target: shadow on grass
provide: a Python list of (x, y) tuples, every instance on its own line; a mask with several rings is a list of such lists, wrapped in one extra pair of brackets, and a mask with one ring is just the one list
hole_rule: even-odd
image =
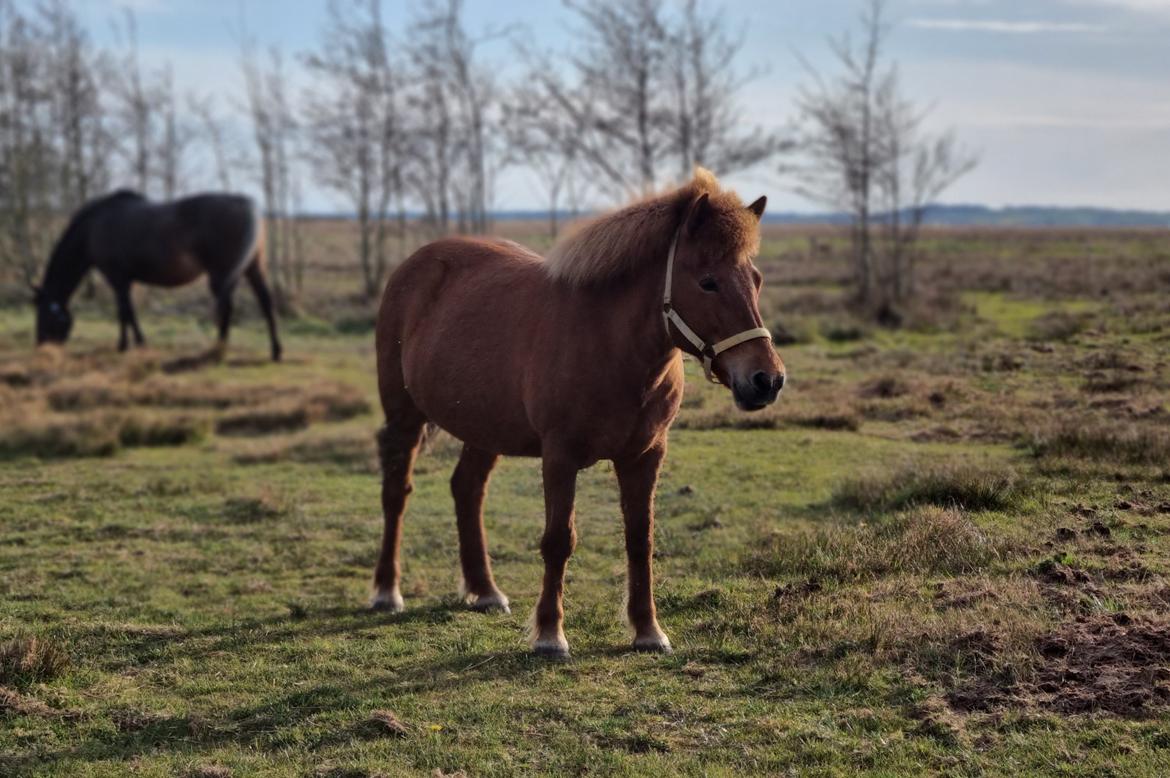
[[(422, 694), (457, 690), (466, 686), (507, 682), (529, 689), (548, 668), (562, 667), (572, 673), (575, 661), (634, 654), (629, 646), (605, 646), (575, 653), (573, 661), (559, 662), (534, 655), (526, 649), (445, 655), (441, 658), (406, 662), (352, 683), (324, 683), (282, 694), (258, 704), (242, 705), (211, 719), (196, 714), (158, 715), (121, 710), (104, 712), (114, 723), (114, 733), (107, 728), (74, 736), (68, 746), (52, 751), (0, 755), (0, 775), (23, 775), (68, 760), (83, 762), (126, 761), (142, 755), (163, 752), (194, 757), (227, 745), (278, 753), (297, 743), (308, 743), (315, 752), (358, 740), (391, 737), (413, 737), (415, 733), (408, 723), (406, 733), (387, 733), (370, 724), (370, 688), (385, 690), (377, 704), (392, 707), (396, 699)], [(181, 655), (203, 654), (256, 644), (257, 636), (267, 643), (293, 636), (327, 635), (350, 629), (409, 622), (440, 622), (450, 619), (450, 606), (441, 604), (390, 615), (347, 609), (326, 610), (258, 636), (253, 628), (239, 638), (226, 634), (243, 628), (229, 627), (184, 633), (183, 638), (215, 636), (218, 642), (186, 648), (188, 641), (161, 633), (131, 644), (120, 665), (140, 667), (166, 655), (173, 660), (176, 646)], [(330, 722), (328, 732), (304, 732), (319, 717)], [(252, 627), (289, 621), (285, 619), (252, 622)]]

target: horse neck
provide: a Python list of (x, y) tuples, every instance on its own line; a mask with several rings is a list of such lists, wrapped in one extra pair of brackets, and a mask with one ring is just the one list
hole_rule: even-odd
[(85, 246), (86, 220), (77, 220), (69, 226), (55, 247), (48, 264), (42, 285), (42, 291), (48, 299), (62, 303), (67, 303), (92, 265), (92, 261)]
[[(604, 299), (597, 305), (608, 308), (605, 327), (610, 361), (614, 365), (625, 364), (643, 369), (652, 380), (677, 356), (678, 350), (668, 335), (662, 312), (666, 257), (660, 262), (644, 263), (643, 269), (633, 274), (616, 288), (602, 293)], [(595, 310), (591, 315), (596, 318)]]

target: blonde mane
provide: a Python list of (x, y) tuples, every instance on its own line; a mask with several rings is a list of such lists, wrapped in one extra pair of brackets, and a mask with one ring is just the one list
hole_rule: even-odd
[(735, 192), (723, 189), (710, 171), (697, 166), (692, 180), (681, 187), (661, 195), (646, 198), (587, 222), (555, 243), (545, 257), (545, 269), (552, 278), (577, 286), (598, 284), (626, 275), (648, 262), (665, 261), (671, 242), (691, 203), (701, 194), (707, 193), (716, 218), (711, 221), (726, 233), (726, 240), (745, 245), (758, 239), (757, 223)]

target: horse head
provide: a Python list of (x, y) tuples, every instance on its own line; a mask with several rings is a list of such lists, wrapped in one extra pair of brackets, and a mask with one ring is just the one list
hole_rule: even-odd
[(66, 304), (54, 298), (45, 292), (42, 287), (31, 286), (34, 294), (33, 304), (37, 309), (36, 332), (36, 338), (38, 346), (45, 343), (63, 343), (68, 339), (73, 325), (73, 317)]
[(704, 191), (692, 200), (672, 245), (664, 304), (670, 334), (677, 346), (701, 359), (709, 378), (714, 377), (731, 389), (737, 405), (742, 410), (759, 410), (775, 401), (785, 382), (784, 366), (773, 346), (771, 336), (763, 326), (758, 307), (762, 276), (752, 261), (759, 248), (759, 224), (766, 205), (765, 196), (745, 207), (738, 199), (721, 193), (714, 198)]

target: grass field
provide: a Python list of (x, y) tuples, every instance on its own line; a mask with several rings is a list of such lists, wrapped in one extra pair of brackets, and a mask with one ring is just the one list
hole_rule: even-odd
[(840, 236), (771, 230), (764, 241), (765, 319), (779, 335), (791, 382), (778, 406), (752, 416), (737, 413), (724, 389), (704, 385), (694, 364), (658, 494), (658, 615), (676, 650), (666, 657), (631, 653), (620, 618), (625, 566), (615, 480), (605, 463), (582, 473), (578, 495), (579, 544), (568, 570), (565, 625), (574, 656), (562, 664), (529, 656), (523, 629), (540, 587), (539, 539), (543, 513), (538, 461), (506, 459), (493, 477), (485, 515), (498, 583), (513, 601), (513, 615), (472, 614), (458, 601), (456, 537), (448, 481), (459, 447), (440, 436), (420, 462), (404, 538), (404, 614), (365, 610), (381, 529), (373, 438), (377, 417), (369, 308), (348, 297), (357, 277), (331, 273), (285, 327), (287, 362), (273, 366), (249, 302), (225, 362), (197, 358), (213, 337), (202, 288), (147, 296), (142, 323), (152, 348), (118, 356), (108, 300), (84, 303), (69, 347), (33, 352), (31, 309), (0, 308), (0, 775), (310, 776), (576, 774), (954, 774), (1167, 775), (1170, 756), (1170, 243), (1156, 233), (930, 233), (921, 274), (927, 294), (898, 330), (878, 329), (845, 313)]

